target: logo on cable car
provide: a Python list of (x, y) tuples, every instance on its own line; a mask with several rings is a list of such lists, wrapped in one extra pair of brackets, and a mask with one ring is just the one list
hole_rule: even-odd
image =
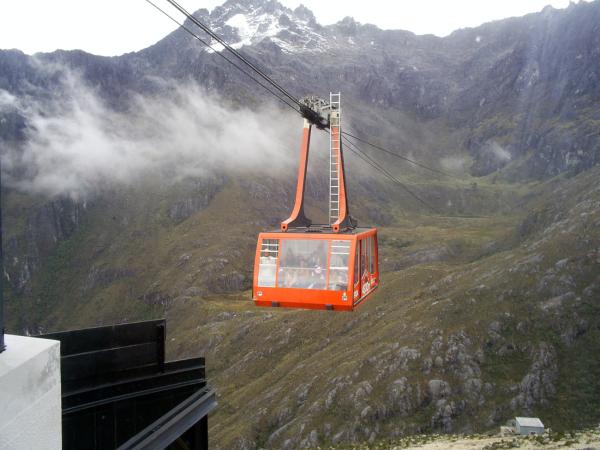
[(342, 300), (345, 301), (347, 301), (347, 294), (344, 292), (342, 296)]
[(362, 287), (362, 293), (365, 294), (370, 290), (370, 284), (369, 282), (365, 282)]

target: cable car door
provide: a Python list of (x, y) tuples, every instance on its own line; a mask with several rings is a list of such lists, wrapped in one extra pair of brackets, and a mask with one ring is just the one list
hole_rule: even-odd
[(361, 297), (362, 288), (361, 285), (361, 252), (361, 241), (357, 240), (356, 242), (354, 264), (354, 273), (353, 280), (354, 284), (353, 289), (353, 302), (355, 303), (359, 301)]
[(361, 246), (360, 255), (360, 272), (361, 276), (360, 277), (361, 291), (360, 298), (364, 297), (365, 295), (369, 293), (370, 289), (369, 259), (369, 255), (368, 246), (369, 241), (368, 238), (360, 239), (360, 248)]

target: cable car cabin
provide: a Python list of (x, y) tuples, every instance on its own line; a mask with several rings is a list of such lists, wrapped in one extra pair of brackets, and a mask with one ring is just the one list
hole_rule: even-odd
[[(289, 218), (280, 223), (280, 231), (259, 233), (255, 260), (253, 286), (253, 299), (256, 305), (352, 311), (354, 307), (368, 298), (379, 285), (377, 238), (377, 230), (373, 228), (359, 228), (355, 219), (350, 215), (346, 189), (342, 145), (340, 94), (330, 93), (330, 102), (314, 97), (304, 97), (301, 110), (304, 117), (304, 125), (294, 207)], [(328, 225), (314, 225), (304, 212), (304, 197), (311, 129), (314, 124), (319, 129), (330, 128), (329, 161), (329, 192)]]
[(379, 284), (377, 257), (377, 229), (357, 228), (343, 233), (291, 232), (266, 232), (259, 235), (255, 262), (253, 298), (257, 306), (276, 306), (315, 309), (342, 310), (351, 311), (360, 303), (367, 299)]

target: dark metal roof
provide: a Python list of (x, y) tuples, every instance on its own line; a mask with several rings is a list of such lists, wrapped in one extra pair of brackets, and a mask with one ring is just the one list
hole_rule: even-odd
[(165, 319), (77, 330), (48, 334), (43, 337), (61, 341), (61, 375), (63, 430), (63, 449), (83, 448), (90, 449), (116, 448), (127, 449), (164, 448), (176, 441), (186, 443), (187, 448), (205, 450), (208, 446), (207, 414), (216, 407), (215, 393), (206, 382), (204, 357), (165, 362)]
[(118, 450), (130, 450), (154, 449), (165, 448), (197, 423), (204, 419), (208, 414), (216, 405), (215, 391), (209, 388), (205, 388), (196, 392), (129, 440), (118, 447)]

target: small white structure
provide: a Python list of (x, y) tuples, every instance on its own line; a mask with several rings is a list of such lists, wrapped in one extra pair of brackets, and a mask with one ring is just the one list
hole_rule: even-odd
[(522, 435), (543, 434), (544, 432), (544, 426), (539, 418), (523, 417), (515, 417), (515, 428), (517, 433)]
[(0, 354), (0, 450), (28, 450), (33, 449), (60, 450), (62, 445), (61, 416), (60, 341), (11, 335), (5, 335), (6, 350)]

